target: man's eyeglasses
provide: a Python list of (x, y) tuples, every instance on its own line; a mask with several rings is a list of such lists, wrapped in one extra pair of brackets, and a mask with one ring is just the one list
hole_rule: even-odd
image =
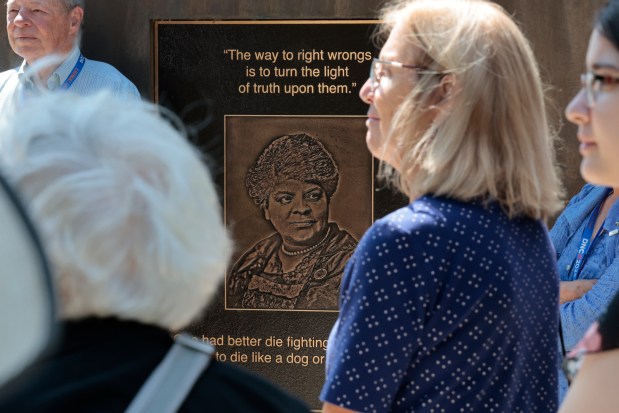
[(580, 76), (581, 83), (581, 87), (585, 89), (587, 100), (589, 107), (593, 107), (600, 91), (603, 86), (619, 84), (619, 77), (615, 77), (604, 75), (600, 75), (593, 72), (586, 72)]
[(428, 73), (437, 74), (439, 73), (432, 71), (428, 71), (427, 67), (415, 65), (409, 65), (398, 62), (380, 60), (375, 57), (372, 61), (370, 72), (370, 85), (372, 89), (375, 89), (379, 84), (385, 72), (385, 67), (388, 66), (394, 66), (394, 67), (411, 69), (416, 71), (419, 73), (423, 73), (424, 70)]

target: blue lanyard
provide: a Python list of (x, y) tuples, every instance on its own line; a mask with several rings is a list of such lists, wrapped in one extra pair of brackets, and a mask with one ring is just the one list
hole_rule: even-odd
[(70, 74), (64, 82), (60, 87), (61, 89), (66, 90), (70, 88), (75, 80), (79, 75), (85, 63), (85, 58), (81, 53), (75, 65)]
[[(573, 275), (572, 279), (574, 280), (578, 279), (578, 275), (582, 269), (584, 262), (593, 242), (592, 239), (595, 223), (599, 214), (599, 212), (607, 197), (612, 193), (612, 188), (607, 190), (606, 196), (599, 202), (590, 215), (582, 235), (576, 258), (573, 265)], [(593, 240), (595, 241), (603, 230), (604, 224), (603, 222)]]

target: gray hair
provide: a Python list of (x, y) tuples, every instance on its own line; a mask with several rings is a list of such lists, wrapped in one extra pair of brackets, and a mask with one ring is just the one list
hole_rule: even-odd
[(157, 325), (174, 330), (187, 324), (201, 311), (217, 288), (230, 256), (232, 245), (222, 221), (219, 201), (212, 180), (197, 151), (166, 121), (162, 119), (156, 106), (143, 102), (123, 101), (106, 91), (87, 97), (68, 94), (48, 94), (28, 101), (25, 106), (1, 123), (0, 159), (26, 202), (40, 231), (54, 269), (61, 316), (67, 320), (91, 316), (113, 316)]
[(85, 0), (58, 0), (60, 1), (64, 4), (68, 11), (75, 7), (79, 7), (83, 9), (85, 9)]

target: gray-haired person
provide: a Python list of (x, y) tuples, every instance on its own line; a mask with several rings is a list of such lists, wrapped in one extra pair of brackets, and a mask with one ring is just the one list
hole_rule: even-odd
[(263, 150), (253, 167), (247, 172), (246, 185), (249, 194), (276, 232), (257, 243), (244, 253), (231, 270), (227, 284), (228, 307), (262, 309), (300, 309), (337, 310), (339, 289), (344, 268), (357, 243), (351, 235), (329, 219), (330, 201), (338, 186), (339, 172), (332, 156), (320, 141), (310, 135), (302, 133), (279, 137)]
[[(56, 353), (39, 361), (33, 375), (10, 399), (0, 403), (1, 412), (62, 412), (66, 411), (123, 412), (172, 346), (171, 332), (178, 331), (200, 314), (220, 285), (233, 246), (223, 223), (218, 196), (201, 156), (182, 135), (160, 116), (156, 106), (139, 101), (121, 100), (106, 91), (89, 97), (52, 93), (33, 99), (3, 125), (0, 158), (3, 169), (19, 190), (39, 229), (54, 271), (53, 280), (58, 294), (58, 312), (64, 328)], [(208, 368), (199, 375), (179, 412), (208, 411), (238, 413), (309, 413), (303, 404), (266, 381), (233, 366), (212, 360)]]

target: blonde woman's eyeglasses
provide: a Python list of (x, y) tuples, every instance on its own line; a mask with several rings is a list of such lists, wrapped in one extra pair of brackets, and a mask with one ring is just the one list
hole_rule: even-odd
[(386, 67), (391, 66), (401, 68), (411, 69), (417, 71), (417, 73), (440, 74), (440, 72), (430, 71), (426, 66), (411, 65), (393, 61), (386, 61), (375, 58), (372, 61), (370, 72), (370, 85), (372, 89), (375, 89), (380, 83), (382, 77), (384, 76)]

